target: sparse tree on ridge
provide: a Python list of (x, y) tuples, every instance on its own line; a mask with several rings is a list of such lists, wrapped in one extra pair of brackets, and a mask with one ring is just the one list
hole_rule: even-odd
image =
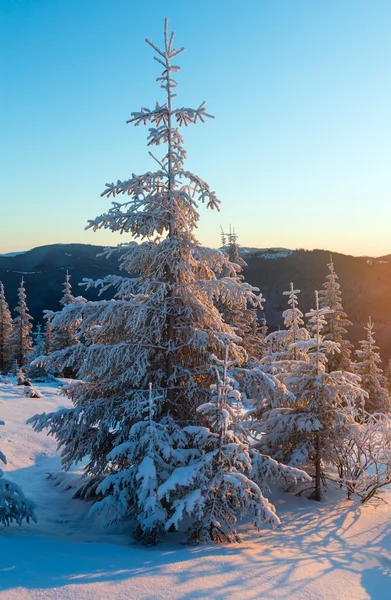
[(367, 335), (366, 339), (359, 342), (361, 349), (357, 350), (356, 353), (360, 361), (353, 364), (354, 370), (361, 378), (361, 386), (368, 394), (368, 398), (366, 401), (365, 406), (367, 413), (384, 412), (389, 412), (391, 407), (391, 400), (390, 395), (387, 389), (387, 381), (380, 366), (381, 360), (376, 343), (374, 335), (374, 324), (370, 317), (366, 329)]
[(0, 373), (8, 373), (11, 369), (13, 362), (11, 347), (12, 319), (8, 304), (5, 297), (4, 287), (2, 282), (0, 282)]
[(347, 328), (353, 324), (348, 320), (342, 304), (342, 295), (337, 275), (335, 271), (334, 265), (331, 255), (329, 264), (328, 262), (329, 273), (323, 286), (324, 289), (319, 291), (319, 302), (321, 308), (328, 307), (331, 312), (325, 315), (325, 319), (326, 323), (323, 330), (323, 335), (324, 339), (338, 343), (340, 351), (329, 356), (329, 359), (327, 368), (329, 372), (338, 370), (351, 371), (350, 360), (351, 352), (353, 348), (352, 344), (346, 339)]
[(18, 304), (14, 311), (18, 313), (18, 316), (13, 320), (11, 340), (12, 357), (14, 361), (16, 361), (19, 367), (23, 367), (27, 365), (30, 354), (33, 346), (32, 333), (33, 326), (31, 322), (33, 318), (30, 314), (26, 302), (26, 294), (23, 276), (18, 293)]
[[(209, 362), (210, 355), (221, 356), (228, 341), (230, 346), (230, 359), (242, 366), (248, 357), (234, 328), (226, 322), (217, 308), (219, 304), (230, 304), (244, 308), (259, 303), (256, 289), (238, 279), (236, 268), (220, 250), (201, 248), (194, 234), (199, 218), (196, 205), (201, 201), (211, 208), (218, 208), (219, 202), (207, 183), (184, 168), (186, 154), (179, 128), (209, 118), (204, 103), (195, 109), (174, 106), (176, 82), (172, 77), (180, 68), (174, 61), (183, 49), (174, 49), (174, 34), (169, 35), (166, 20), (164, 49), (147, 40), (164, 72), (158, 80), (166, 95), (165, 102), (133, 114), (129, 122), (149, 125), (148, 146), (166, 146), (162, 158), (154, 157), (158, 170), (108, 185), (103, 195), (114, 197), (112, 208), (89, 224), (95, 229), (108, 228), (115, 232), (128, 233), (140, 241), (121, 245), (120, 265), (126, 277), (109, 276), (95, 285), (107, 289), (113, 286), (117, 292), (114, 300), (70, 304), (53, 320), (53, 326), (68, 326), (77, 322), (81, 343), (54, 354), (48, 364), (62, 361), (65, 366), (81, 365), (78, 373), (81, 380), (67, 389), (75, 406), (50, 414), (37, 415), (31, 420), (36, 430), (49, 429), (61, 445), (64, 469), (87, 457), (85, 474), (101, 484), (97, 489), (104, 497), (97, 508), (109, 510), (120, 518), (131, 518), (136, 521), (138, 536), (146, 543), (155, 543), (163, 530), (169, 529), (173, 515), (177, 524), (182, 520), (174, 504), (187, 492), (189, 482), (180, 478), (165, 500), (163, 512), (158, 505), (155, 517), (140, 500), (140, 486), (149, 481), (144, 501), (156, 502), (153, 490), (158, 486), (159, 498), (167, 480), (175, 475), (160, 462), (192, 471), (194, 462), (199, 459), (202, 440), (193, 435), (192, 426), (199, 426), (201, 406), (209, 402), (210, 386), (213, 382)], [(145, 421), (153, 428), (158, 450), (154, 467), (149, 459), (152, 451)], [(150, 383), (154, 391), (153, 423), (144, 410), (150, 394)], [(200, 504), (197, 518), (202, 520), (206, 508)], [(164, 439), (163, 424), (170, 420), (170, 429)]]

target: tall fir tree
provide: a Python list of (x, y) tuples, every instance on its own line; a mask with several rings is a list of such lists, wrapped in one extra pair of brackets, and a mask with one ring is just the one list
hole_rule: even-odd
[(3, 283), (0, 281), (0, 373), (6, 374), (10, 371), (13, 363), (13, 359), (11, 349), (12, 319), (8, 304), (6, 300)]
[(30, 314), (26, 302), (26, 294), (23, 276), (22, 278), (20, 287), (18, 290), (18, 304), (14, 311), (19, 315), (13, 320), (11, 340), (11, 348), (13, 360), (16, 362), (19, 367), (23, 367), (27, 365), (33, 344), (32, 333), (33, 326), (32, 323), (33, 318)]
[(338, 281), (338, 276), (335, 270), (332, 256), (330, 256), (330, 262), (328, 263), (329, 273), (323, 286), (324, 289), (319, 291), (319, 302), (321, 308), (328, 307), (332, 312), (325, 315), (325, 319), (326, 323), (323, 330), (324, 339), (334, 342), (339, 344), (340, 353), (335, 353), (329, 357), (327, 368), (329, 372), (338, 370), (351, 371), (350, 358), (353, 347), (351, 343), (346, 339), (347, 327), (352, 325), (347, 316), (343, 308), (341, 287)]
[(367, 333), (366, 339), (359, 342), (361, 347), (356, 353), (360, 361), (354, 364), (354, 370), (361, 378), (361, 387), (369, 394), (365, 406), (367, 413), (384, 412), (389, 412), (391, 408), (391, 400), (390, 395), (387, 389), (387, 381), (383, 373), (381, 366), (381, 360), (379, 352), (379, 348), (376, 344), (374, 333), (374, 324), (369, 317), (368, 326), (364, 328)]
[[(176, 502), (187, 492), (187, 481), (178, 479), (155, 520), (145, 505), (140, 506), (140, 484), (143, 497), (155, 501), (156, 486), (162, 487), (169, 477), (171, 468), (189, 467), (200, 455), (201, 440), (183, 425), (196, 426), (200, 418), (198, 408), (208, 402), (212, 378), (209, 362), (210, 355), (222, 356), (226, 342), (230, 342), (230, 358), (240, 366), (249, 359), (234, 328), (226, 322), (218, 309), (219, 303), (245, 307), (259, 302), (255, 289), (238, 278), (236, 268), (221, 251), (201, 248), (194, 234), (199, 218), (197, 203), (202, 201), (210, 208), (218, 208), (219, 202), (205, 181), (183, 168), (186, 154), (179, 128), (208, 118), (204, 102), (196, 109), (174, 107), (176, 82), (172, 75), (181, 68), (172, 62), (184, 49), (174, 50), (174, 34), (169, 35), (166, 20), (164, 48), (160, 49), (151, 40), (146, 41), (157, 53), (156, 60), (164, 69), (158, 80), (166, 95), (166, 102), (133, 114), (130, 121), (136, 125), (150, 124), (148, 146), (166, 146), (162, 159), (153, 156), (158, 166), (157, 170), (108, 185), (103, 195), (114, 197), (112, 208), (89, 224), (95, 229), (108, 228), (115, 232), (128, 233), (140, 241), (121, 245), (120, 267), (127, 275), (123, 277), (109, 277), (98, 283), (89, 280), (86, 285), (116, 289), (115, 299), (110, 301), (76, 302), (66, 306), (53, 322), (53, 326), (67, 326), (77, 323), (81, 343), (54, 354), (48, 361), (56, 364), (65, 359), (64, 366), (80, 364), (79, 381), (67, 388), (74, 407), (50, 414), (36, 415), (31, 421), (37, 431), (47, 427), (61, 445), (63, 465), (67, 468), (82, 459), (87, 459), (85, 474), (92, 477), (91, 486), (100, 481), (99, 491), (104, 497), (102, 504), (122, 518), (135, 519), (140, 539), (147, 543), (155, 542), (167, 527), (176, 510)], [(156, 395), (152, 429), (145, 429), (145, 405), (148, 400), (150, 383)], [(150, 435), (153, 429), (158, 437), (155, 467), (146, 459), (151, 456)], [(127, 198), (121, 203), (116, 198), (123, 194)], [(199, 518), (205, 508), (200, 507)]]

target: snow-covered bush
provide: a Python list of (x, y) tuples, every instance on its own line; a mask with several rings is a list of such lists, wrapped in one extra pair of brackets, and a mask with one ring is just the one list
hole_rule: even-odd
[(347, 489), (348, 497), (355, 495), (360, 497), (361, 503), (365, 503), (375, 496), (382, 488), (391, 483), (391, 417), (389, 413), (381, 413), (373, 414), (365, 413), (361, 415), (360, 422), (353, 420), (350, 429), (350, 433), (343, 446), (339, 448), (335, 463), (338, 469), (339, 483)]
[[(32, 520), (36, 521), (33, 503), (26, 499), (20, 487), (14, 483), (5, 478), (2, 469), (0, 469), (0, 523), (7, 526), (14, 522), (21, 525), (24, 520), (28, 523)], [(0, 450), (0, 461), (6, 464), (6, 457)], [(0, 421), (0, 425), (4, 425), (4, 421)]]

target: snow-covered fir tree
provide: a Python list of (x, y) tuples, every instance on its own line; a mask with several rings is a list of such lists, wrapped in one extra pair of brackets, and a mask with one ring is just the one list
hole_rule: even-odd
[(49, 315), (47, 318), (45, 313), (44, 317), (46, 321), (45, 326), (44, 332), (45, 337), (44, 352), (43, 354), (47, 356), (52, 353), (52, 343), (53, 345), (52, 336), (52, 328), (51, 319)]
[(338, 281), (338, 276), (335, 270), (332, 258), (331, 256), (328, 264), (329, 272), (323, 285), (324, 289), (319, 291), (319, 302), (321, 308), (328, 307), (332, 312), (325, 315), (325, 325), (322, 332), (325, 340), (329, 340), (338, 343), (340, 351), (329, 356), (328, 366), (327, 368), (329, 372), (338, 370), (351, 371), (350, 360), (351, 352), (353, 348), (352, 344), (346, 339), (347, 328), (352, 324), (348, 319), (342, 304), (342, 296), (341, 287)]
[[(289, 290), (283, 292), (283, 296), (288, 296), (288, 308), (283, 313), (285, 330), (279, 330), (271, 333), (267, 336), (266, 341), (270, 349), (268, 360), (270, 365), (270, 356), (272, 353), (274, 361), (295, 361), (299, 359), (305, 360), (305, 351), (300, 353), (297, 346), (296, 342), (310, 339), (310, 334), (304, 326), (303, 314), (298, 307), (298, 299), (299, 289), (295, 289), (291, 281)], [(281, 363), (280, 368), (284, 368)]]
[(384, 374), (386, 381), (386, 387), (389, 393), (391, 394), (391, 359), (389, 359), (387, 366), (384, 372)]
[(238, 516), (249, 515), (255, 527), (259, 530), (264, 520), (275, 526), (280, 523), (273, 505), (264, 497), (260, 488), (250, 477), (252, 469), (248, 440), (239, 427), (235, 427), (236, 417), (235, 405), (240, 401), (240, 392), (233, 386), (234, 380), (229, 377), (228, 369), (236, 364), (236, 360), (228, 361), (228, 344), (226, 344), (224, 360), (211, 357), (221, 368), (222, 373), (216, 369), (216, 383), (211, 385), (211, 399), (196, 409), (202, 417), (201, 424), (185, 427), (185, 431), (193, 440), (193, 446), (196, 451), (195, 455), (188, 465), (176, 468), (170, 477), (159, 487), (158, 496), (167, 501), (172, 500), (173, 514), (166, 523), (166, 529), (174, 525), (177, 529), (185, 514), (191, 518), (193, 522), (188, 532), (190, 542), (207, 541), (231, 542), (240, 540), (235, 527)]
[(314, 498), (320, 501), (322, 472), (325, 465), (335, 463), (338, 450), (344, 443), (349, 433), (352, 412), (359, 410), (366, 395), (360, 386), (360, 378), (352, 373), (338, 371), (327, 373), (327, 360), (331, 352), (338, 352), (339, 344), (325, 339), (321, 333), (326, 324), (325, 318), (329, 311), (328, 307), (319, 308), (318, 292), (316, 292), (316, 308), (305, 315), (309, 318), (309, 328), (312, 333), (311, 339), (296, 342), (297, 350), (306, 352), (306, 360), (294, 360), (294, 368), (282, 379), (291, 394), (276, 399), (274, 405), (268, 406), (264, 414), (263, 433), (259, 445), (262, 451), (279, 460), (285, 461), (292, 465), (306, 467), (313, 471), (315, 480)]
[(40, 380), (44, 380), (48, 374), (46, 369), (43, 363), (34, 364), (34, 360), (45, 355), (45, 336), (42, 330), (42, 326), (39, 322), (36, 326), (36, 330), (33, 334), (33, 338), (34, 342), (32, 351), (29, 358), (30, 364), (27, 370), (26, 376), (31, 379)]
[(19, 367), (23, 367), (27, 365), (33, 344), (32, 333), (33, 326), (32, 323), (33, 318), (30, 314), (26, 302), (26, 294), (23, 276), (22, 278), (20, 287), (18, 290), (18, 304), (14, 311), (19, 315), (13, 319), (11, 339), (10, 343), (13, 360), (16, 361)]
[[(54, 352), (62, 350), (79, 343), (76, 333), (78, 323), (73, 323), (67, 326), (64, 326), (57, 321), (53, 324), (53, 319), (56, 313), (52, 313), (46, 310), (46, 317), (48, 321), (51, 321), (51, 344), (50, 351)], [(73, 303), (76, 300), (72, 294), (72, 289), (70, 281), (70, 276), (67, 269), (63, 291), (63, 295), (60, 300), (60, 305), (63, 307), (67, 306)]]
[[(21, 488), (17, 485), (4, 477), (3, 469), (0, 469), (0, 523), (7, 526), (14, 522), (21, 525), (23, 521), (30, 522), (30, 520), (36, 521), (36, 517), (34, 511), (34, 507), (33, 503), (26, 499)], [(6, 465), (7, 461), (5, 455), (0, 450), (0, 462)], [(4, 425), (4, 421), (0, 421), (0, 425)]]
[[(202, 414), (197, 409), (209, 402), (209, 388), (212, 382), (209, 360), (210, 355), (222, 356), (226, 343), (230, 342), (230, 357), (240, 368), (249, 359), (236, 329), (225, 321), (217, 306), (224, 305), (246, 308), (260, 303), (255, 289), (238, 278), (237, 269), (221, 251), (201, 248), (194, 234), (199, 218), (196, 205), (201, 201), (211, 208), (218, 208), (219, 202), (207, 183), (184, 168), (186, 155), (179, 127), (204, 122), (208, 116), (204, 102), (196, 109), (174, 106), (176, 81), (172, 77), (180, 68), (173, 60), (183, 51), (174, 49), (174, 35), (169, 35), (166, 20), (164, 48), (160, 49), (147, 39), (164, 71), (158, 80), (166, 95), (165, 102), (132, 114), (131, 123), (150, 125), (148, 146), (165, 146), (162, 159), (153, 155), (158, 169), (108, 185), (103, 195), (114, 197), (112, 208), (89, 224), (95, 229), (108, 228), (115, 232), (127, 233), (139, 240), (122, 245), (119, 261), (125, 277), (110, 276), (97, 283), (90, 281), (86, 285), (115, 289), (115, 298), (109, 301), (77, 302), (68, 305), (52, 320), (53, 327), (78, 325), (78, 336), (82, 343), (54, 353), (48, 360), (49, 364), (80, 365), (79, 380), (68, 387), (68, 393), (75, 406), (50, 414), (37, 415), (31, 420), (37, 431), (47, 427), (60, 443), (64, 468), (85, 459), (85, 472), (94, 487), (98, 481), (103, 500), (117, 516), (136, 520), (138, 536), (146, 543), (154, 543), (175, 514), (175, 523), (180, 522), (176, 501), (182, 499), (186, 486), (186, 481), (178, 481), (176, 492), (171, 486), (168, 500), (156, 499), (155, 490), (175, 475), (169, 469), (190, 466), (192, 460), (200, 456), (203, 443), (188, 427), (198, 427)], [(150, 392), (150, 383), (154, 391), (152, 422), (144, 413)], [(152, 451), (150, 440), (152, 431), (156, 452), (154, 465), (149, 459)], [(202, 512), (209, 510), (206, 504), (199, 504), (198, 521), (203, 522)], [(154, 505), (158, 514), (155, 520), (151, 514)], [(127, 196), (122, 202), (117, 199), (121, 194)]]
[[(256, 303), (250, 302), (245, 308), (241, 297), (238, 302), (232, 302), (232, 298), (226, 298), (225, 301), (221, 301), (219, 308), (221, 310), (224, 320), (232, 326), (237, 334), (241, 339), (240, 343), (247, 352), (249, 360), (249, 365), (255, 359), (259, 359), (265, 354), (266, 346), (261, 331), (260, 324), (258, 319), (257, 310), (261, 310), (264, 299), (259, 295)], [(239, 254), (238, 236), (231, 224), (228, 233), (221, 232), (223, 248), (223, 252), (228, 256), (230, 273), (233, 266), (236, 270), (236, 276), (239, 282), (245, 280), (241, 270), (248, 265)], [(223, 270), (221, 276), (226, 276)]]
[(6, 300), (3, 283), (0, 281), (0, 373), (8, 373), (11, 369), (13, 361), (11, 348), (12, 319), (8, 304)]
[(374, 335), (374, 324), (369, 317), (368, 325), (364, 328), (367, 333), (366, 339), (359, 342), (361, 349), (356, 351), (359, 362), (354, 363), (354, 370), (361, 378), (361, 386), (368, 394), (368, 398), (366, 401), (365, 406), (367, 413), (384, 412), (389, 412), (391, 407), (391, 400), (390, 395), (387, 389), (387, 382), (381, 367), (381, 360), (376, 343)]

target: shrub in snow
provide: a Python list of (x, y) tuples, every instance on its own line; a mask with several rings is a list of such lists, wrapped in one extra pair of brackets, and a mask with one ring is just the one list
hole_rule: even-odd
[(26, 387), (23, 392), (23, 394), (25, 397), (32, 398), (40, 398), (41, 396), (41, 394), (39, 390), (32, 387)]
[[(8, 526), (12, 523), (15, 522), (21, 525), (24, 520), (28, 523), (32, 520), (36, 521), (33, 503), (26, 499), (20, 487), (4, 477), (4, 472), (0, 469), (0, 521), (3, 525)], [(0, 461), (6, 464), (6, 457), (0, 450)], [(4, 425), (4, 422), (0, 421), (0, 425)]]

